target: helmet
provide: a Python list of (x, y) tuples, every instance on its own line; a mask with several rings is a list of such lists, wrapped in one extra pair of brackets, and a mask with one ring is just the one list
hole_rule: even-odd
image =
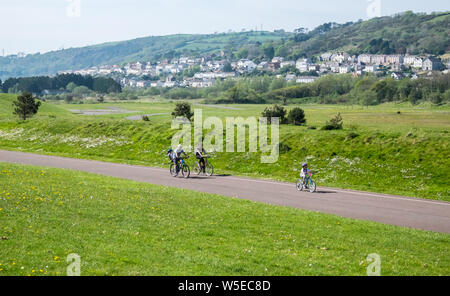
[(169, 153), (173, 152), (173, 149), (169, 149), (167, 153)]
[(180, 143), (177, 148), (177, 149), (181, 150), (182, 149), (182, 145)]
[(307, 165), (307, 163), (303, 163), (302, 166), (302, 167), (306, 167)]

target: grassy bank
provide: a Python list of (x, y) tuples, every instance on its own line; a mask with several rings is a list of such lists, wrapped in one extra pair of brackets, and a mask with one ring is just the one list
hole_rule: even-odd
[[(280, 130), (281, 154), (278, 162), (274, 164), (260, 164), (260, 153), (216, 153), (212, 159), (216, 173), (223, 173), (281, 180), (295, 182), (301, 162), (308, 161), (312, 170), (319, 172), (315, 177), (318, 185), (396, 194), (450, 201), (448, 181), (450, 174), (449, 132), (450, 124), (450, 110), (446, 107), (396, 105), (391, 104), (368, 108), (352, 106), (303, 105), (309, 125), (318, 129), (283, 125)], [(0, 95), (0, 148), (91, 159), (166, 167), (168, 162), (166, 155), (174, 131), (170, 129), (170, 115), (161, 115), (150, 117), (150, 122), (126, 120), (129, 115), (171, 113), (174, 103), (166, 102), (151, 103), (147, 102), (72, 105), (44, 103), (37, 116), (25, 122), (19, 121), (11, 115), (11, 102), (14, 97), (9, 95)], [(203, 117), (217, 116), (223, 119), (227, 116), (259, 116), (265, 105), (232, 105), (232, 109), (195, 105), (203, 110)], [(109, 107), (119, 108), (137, 113), (115, 114), (96, 116), (78, 115), (68, 111), (72, 109), (85, 110), (104, 109)], [(321, 131), (320, 127), (337, 112), (341, 112), (344, 119), (344, 131)]]
[(71, 171), (0, 163), (0, 271), (0, 275), (66, 275), (66, 256), (72, 252), (81, 255), (81, 275), (362, 275), (366, 275), (367, 255), (375, 252), (381, 256), (381, 275), (449, 275), (450, 269), (449, 253), (450, 235), (421, 231), (345, 218), (212, 195)]

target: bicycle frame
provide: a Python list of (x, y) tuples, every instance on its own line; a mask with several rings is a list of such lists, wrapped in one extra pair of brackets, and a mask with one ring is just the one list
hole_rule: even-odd
[[(204, 156), (203, 159), (205, 163), (204, 167), (205, 169), (208, 165), (208, 158), (209, 158), (208, 156)], [(201, 169), (202, 167), (200, 161), (200, 159), (198, 159), (198, 163), (197, 163), (199, 168)]]
[(178, 162), (177, 163), (177, 168), (176, 168), (178, 172), (181, 168), (182, 168), (185, 162), (184, 163), (184, 158), (179, 158)]
[(303, 181), (304, 183), (304, 185), (309, 185), (307, 186), (311, 185), (312, 181), (311, 177), (310, 176), (306, 176)]

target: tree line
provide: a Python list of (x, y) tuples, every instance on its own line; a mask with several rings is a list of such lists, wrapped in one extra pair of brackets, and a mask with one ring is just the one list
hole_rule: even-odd
[(372, 76), (354, 77), (350, 75), (326, 75), (309, 84), (298, 84), (294, 82), (289, 83), (281, 79), (265, 77), (249, 78), (236, 81), (225, 81), (203, 91), (208, 103), (274, 103), (305, 102), (332, 104), (348, 103), (366, 105), (375, 105), (390, 102), (409, 102), (416, 104), (423, 101), (427, 101), (437, 104), (450, 103), (450, 74), (436, 74), (425, 78), (396, 80), (391, 78), (379, 78)]
[(2, 82), (0, 79), (0, 89), (5, 93), (21, 93), (28, 92), (40, 95), (46, 90), (52, 91), (59, 90), (65, 91), (69, 84), (81, 87), (84, 87), (92, 91), (100, 93), (120, 93), (122, 90), (121, 85), (111, 78), (86, 76), (75, 74), (61, 74), (54, 77), (45, 76), (41, 76), (18, 78), (10, 78)]
[(206, 103), (215, 104), (255, 104), (274, 103), (278, 104), (297, 103), (350, 104), (375, 105), (390, 102), (410, 102), (414, 104), (424, 101), (428, 101), (437, 104), (450, 103), (450, 74), (435, 73), (434, 75), (415, 79), (408, 78), (400, 80), (372, 75), (356, 77), (350, 74), (344, 75), (329, 75), (318, 78), (315, 82), (307, 84), (299, 84), (294, 81), (288, 82), (284, 79), (266, 75), (253, 77), (242, 77), (238, 79), (232, 79), (218, 80), (213, 86), (206, 88), (157, 88), (137, 89), (125, 88), (123, 92), (117, 96), (122, 99), (136, 99), (140, 96), (160, 96), (174, 100), (186, 100), (204, 98)]

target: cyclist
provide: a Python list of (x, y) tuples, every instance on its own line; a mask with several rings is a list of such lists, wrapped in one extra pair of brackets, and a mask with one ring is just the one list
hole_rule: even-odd
[(184, 151), (181, 144), (179, 144), (177, 148), (174, 152), (174, 164), (177, 169), (177, 173), (178, 171), (178, 164), (182, 155), (188, 156), (187, 155)]
[(173, 149), (169, 149), (167, 152), (167, 154), (171, 162), (175, 161), (174, 160), (174, 154)]
[(302, 178), (303, 186), (306, 184), (306, 180), (311, 177), (311, 172), (308, 168), (307, 162), (302, 164), (302, 169), (300, 173), (300, 178)]
[(200, 167), (202, 170), (204, 174), (205, 172), (205, 168), (206, 166), (204, 157), (206, 156), (206, 151), (203, 149), (202, 144), (201, 145), (200, 143), (195, 152), (195, 155), (199, 162)]

